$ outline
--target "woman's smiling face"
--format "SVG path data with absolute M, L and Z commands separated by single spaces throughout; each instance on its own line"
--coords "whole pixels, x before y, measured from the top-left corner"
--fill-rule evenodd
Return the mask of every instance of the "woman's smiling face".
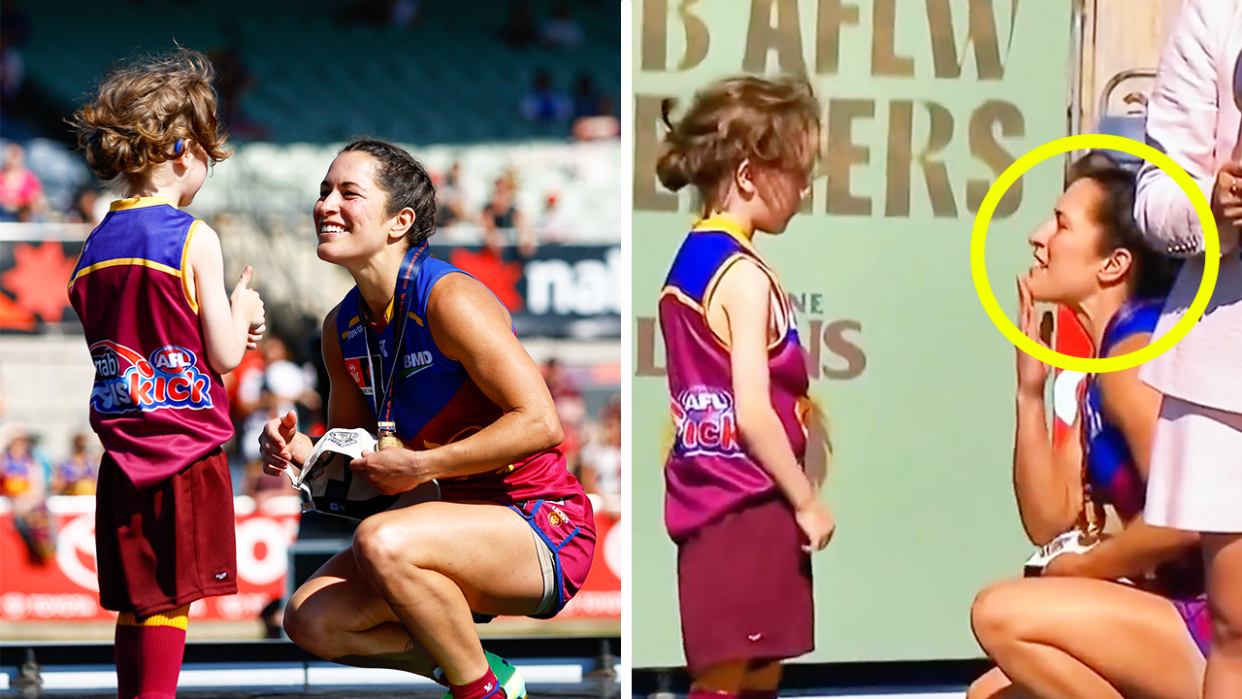
M 1029 287 L 1034 299 L 1041 302 L 1075 305 L 1101 288 L 1100 275 L 1109 258 L 1108 254 L 1101 251 L 1105 248 L 1105 231 L 1096 214 L 1105 190 L 1091 178 L 1081 178 L 1073 183 L 1058 199 L 1053 218 L 1041 225 L 1029 238 L 1035 260 L 1029 271 Z
M 386 215 L 386 209 L 389 197 L 376 180 L 377 160 L 367 152 L 349 151 L 337 156 L 320 186 L 320 195 L 314 206 L 313 216 L 318 242 L 317 255 L 325 261 L 340 264 L 350 260 L 365 259 L 385 248 L 393 218 Z

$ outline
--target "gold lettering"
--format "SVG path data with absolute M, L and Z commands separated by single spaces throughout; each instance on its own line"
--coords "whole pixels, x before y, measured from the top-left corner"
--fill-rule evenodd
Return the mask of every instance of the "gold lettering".
M 914 60 L 908 56 L 897 56 L 895 49 L 896 17 L 896 0 L 875 0 L 873 6 L 873 35 L 871 57 L 871 75 L 902 77 L 914 77 Z
M 678 199 L 677 195 L 657 189 L 657 180 L 654 173 L 661 148 L 657 125 L 661 122 L 661 103 L 665 96 L 661 95 L 635 95 L 634 139 L 633 206 L 635 210 L 658 211 L 678 211 Z
M 913 102 L 909 100 L 895 100 L 890 103 L 886 166 L 885 217 L 907 217 L 910 213 L 911 191 Z
M 841 0 L 819 0 L 816 45 L 816 73 L 822 75 L 839 73 L 841 28 L 845 24 L 859 25 L 859 7 L 852 5 L 844 5 Z
M 742 68 L 747 73 L 766 73 L 767 58 L 770 50 L 777 50 L 779 71 L 795 75 L 805 73 L 797 0 L 752 0 L 751 13 Z M 776 24 L 772 24 L 774 6 L 776 10 Z
M 667 373 L 665 368 L 656 365 L 655 354 L 656 318 L 651 317 L 637 317 L 637 349 L 636 376 L 663 376 Z
M 871 212 L 871 198 L 853 196 L 850 190 L 851 167 L 856 164 L 868 164 L 870 160 L 870 149 L 864 146 L 857 146 L 852 140 L 852 125 L 855 118 L 874 118 L 875 101 L 862 99 L 830 99 L 828 114 L 828 153 L 832 155 L 824 161 L 827 180 L 827 212 L 831 214 L 869 216 Z
M 667 52 L 668 12 L 667 0 L 642 0 L 641 53 L 641 70 L 646 71 L 658 71 L 662 72 L 666 70 Z
M 851 379 L 859 376 L 864 372 L 867 362 L 866 355 L 859 345 L 845 337 L 845 331 L 861 332 L 861 322 L 856 320 L 842 320 L 828 324 L 824 329 L 822 338 L 825 346 L 833 353 L 846 360 L 846 367 L 842 369 L 834 369 L 826 365 L 822 367 L 824 377 L 831 379 Z
M 809 379 L 816 380 L 820 378 L 822 344 L 819 339 L 823 324 L 823 320 L 811 320 L 809 324 L 810 330 L 808 337 L 810 338 L 805 356 L 806 366 L 808 371 Z
M 999 80 L 1003 78 L 1004 68 L 1001 59 L 992 0 L 969 0 L 969 27 L 967 43 L 973 43 L 977 74 L 979 80 Z M 937 78 L 960 78 L 964 61 L 958 55 L 954 33 L 950 0 L 925 0 L 933 55 L 934 73 Z M 1010 42 L 1011 46 L 1017 11 L 1018 0 L 1012 0 L 1013 15 L 1010 19 Z
M 924 102 L 929 114 L 930 120 L 928 143 L 916 159 L 923 170 L 934 217 L 956 217 L 957 210 L 945 163 L 932 158 L 944 150 L 949 144 L 952 138 L 954 122 L 951 112 L 943 106 L 933 102 Z
M 668 0 L 642 0 L 641 70 L 663 72 L 667 69 L 668 19 Z M 710 31 L 705 22 L 690 9 L 701 0 L 682 0 L 677 9 L 677 13 L 682 23 L 685 36 L 686 50 L 678 68 L 681 72 L 697 66 L 706 58 L 710 44 Z
M 686 47 L 686 52 L 678 67 L 679 71 L 686 71 L 699 65 L 706 58 L 710 45 L 710 30 L 704 21 L 697 15 L 691 12 L 691 6 L 697 4 L 700 0 L 683 0 L 678 10 L 678 14 L 682 21 L 685 33 Z
M 1000 123 L 1002 137 L 1021 137 L 1025 134 L 1023 114 L 1016 105 L 1006 101 L 989 100 L 972 112 L 969 128 L 969 141 L 971 154 L 988 165 L 997 177 L 1014 162 L 1015 158 L 1000 145 L 994 134 L 994 124 Z M 1016 212 L 1022 200 L 1022 180 L 1020 176 L 999 200 L 993 218 L 1005 218 Z M 967 184 L 966 202 L 969 212 L 977 212 L 992 182 L 984 180 L 970 179 Z

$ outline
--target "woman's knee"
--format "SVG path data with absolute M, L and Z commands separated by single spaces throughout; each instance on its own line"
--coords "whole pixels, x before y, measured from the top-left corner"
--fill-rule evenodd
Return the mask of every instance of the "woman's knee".
M 361 521 L 354 534 L 352 547 L 355 559 L 360 567 L 372 574 L 396 569 L 399 564 L 409 556 L 412 543 L 405 534 L 404 527 L 393 526 L 387 523 L 387 518 L 377 515 Z
M 1015 581 L 1005 581 L 988 585 L 977 594 L 970 608 L 970 623 L 972 631 L 982 648 L 990 653 L 995 646 L 1016 638 L 1020 621 L 1017 616 L 1021 607 L 1015 603 L 1020 594 L 1017 590 Z
M 283 614 L 283 626 L 286 633 L 295 644 L 313 653 L 323 656 L 329 655 L 326 647 L 335 634 L 331 621 L 332 615 L 329 610 L 325 610 L 313 600 L 296 592 L 290 599 Z

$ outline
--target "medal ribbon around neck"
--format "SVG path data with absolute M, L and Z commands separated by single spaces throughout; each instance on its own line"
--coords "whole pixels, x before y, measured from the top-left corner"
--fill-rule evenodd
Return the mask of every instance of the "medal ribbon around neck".
M 414 295 L 413 290 L 414 282 L 424 261 L 427 257 L 428 244 L 425 239 L 421 244 L 411 247 L 402 260 L 395 291 L 394 314 L 391 322 L 395 324 L 392 368 L 385 380 L 382 399 L 373 389 L 372 399 L 378 423 L 388 422 L 395 425 L 392 415 L 393 409 L 392 384 L 398 369 L 401 345 L 404 337 L 404 333 Z M 365 334 L 369 353 L 373 357 L 380 356 L 380 371 L 376 372 L 372 369 L 372 377 L 378 375 L 383 378 L 382 364 L 383 354 L 377 351 L 371 332 Z M 373 380 L 374 389 L 379 388 Z M 370 363 L 374 366 L 374 358 Z

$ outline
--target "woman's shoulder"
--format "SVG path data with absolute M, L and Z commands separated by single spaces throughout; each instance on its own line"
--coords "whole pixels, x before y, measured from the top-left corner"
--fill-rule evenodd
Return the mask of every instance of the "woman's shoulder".
M 1131 299 L 1121 306 L 1107 328 L 1102 344 L 1103 354 L 1113 347 L 1127 339 L 1139 334 L 1154 334 L 1166 300 L 1162 297 L 1157 298 L 1141 298 Z
M 483 314 L 498 310 L 508 315 L 507 306 L 491 288 L 467 272 L 452 265 L 430 257 L 419 275 L 418 290 L 414 312 L 423 319 L 433 319 L 441 328 L 449 321 L 477 319 Z

